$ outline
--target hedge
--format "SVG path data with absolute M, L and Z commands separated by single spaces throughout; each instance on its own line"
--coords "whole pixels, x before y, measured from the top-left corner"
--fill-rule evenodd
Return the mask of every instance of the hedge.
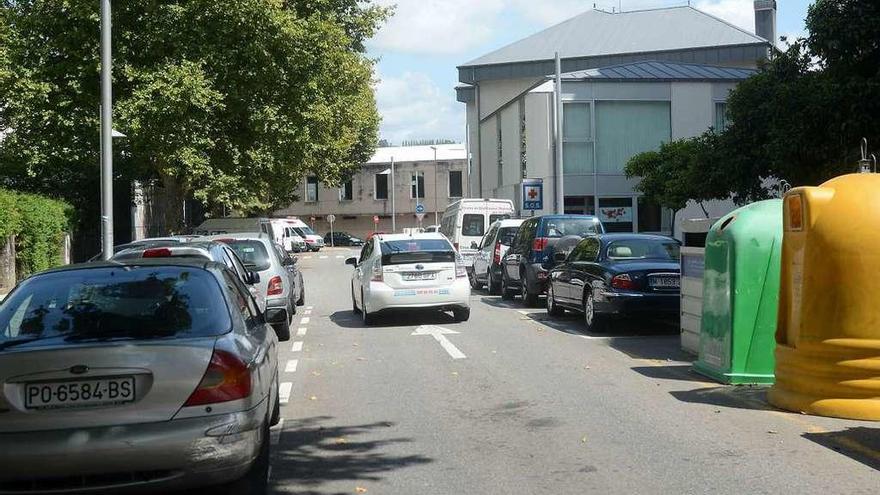
M 21 193 L 0 189 L 0 240 L 14 234 L 16 241 L 17 277 L 22 278 L 32 274 L 61 264 L 63 235 L 71 230 L 73 208 L 67 203 L 37 195 Z

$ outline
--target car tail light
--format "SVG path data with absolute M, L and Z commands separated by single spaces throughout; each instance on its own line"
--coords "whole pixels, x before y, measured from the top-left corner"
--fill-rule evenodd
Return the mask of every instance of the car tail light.
M 384 281 L 383 269 L 381 265 L 375 264 L 372 269 L 372 274 L 371 281 L 380 282 Z
M 279 295 L 283 293 L 283 284 L 281 276 L 275 276 L 271 278 L 268 284 L 267 295 L 271 296 L 274 295 Z
M 497 241 L 495 245 L 494 251 L 493 262 L 495 264 L 500 264 L 501 260 L 501 251 L 502 245 L 500 241 Z
M 616 276 L 612 278 L 611 282 L 612 288 L 623 289 L 635 289 L 636 287 L 635 283 L 632 279 L 628 274 L 622 274 Z
M 167 248 L 155 248 L 153 249 L 149 249 L 145 250 L 143 254 L 143 258 L 155 258 L 172 257 L 172 251 Z
M 538 252 L 542 251 L 547 247 L 548 243 L 548 238 L 539 237 L 534 239 L 532 246 L 533 251 L 537 251 Z
M 251 373 L 246 364 L 238 357 L 227 351 L 215 349 L 207 369 L 199 385 L 186 401 L 185 406 L 197 406 L 231 401 L 245 398 L 251 395 Z
M 456 269 L 456 278 L 464 278 L 468 277 L 467 271 L 465 266 L 460 260 L 456 260 L 455 271 Z

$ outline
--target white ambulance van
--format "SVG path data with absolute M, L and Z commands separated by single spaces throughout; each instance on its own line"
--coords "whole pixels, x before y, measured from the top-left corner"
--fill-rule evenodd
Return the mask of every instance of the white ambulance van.
M 440 225 L 440 232 L 446 236 L 461 255 L 466 265 L 470 265 L 477 250 L 474 245 L 479 244 L 488 227 L 497 220 L 509 219 L 515 216 L 513 201 L 504 199 L 462 199 L 448 206 L 443 215 Z

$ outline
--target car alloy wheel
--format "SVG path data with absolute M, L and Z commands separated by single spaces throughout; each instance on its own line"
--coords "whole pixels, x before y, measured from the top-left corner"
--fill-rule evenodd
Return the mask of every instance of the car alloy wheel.
M 528 287 L 527 281 L 524 275 L 521 278 L 521 296 L 524 304 L 529 307 L 534 306 L 537 302 L 537 296 L 529 292 Z
M 555 300 L 552 284 L 548 284 L 546 299 L 546 304 L 547 314 L 555 316 L 562 314 L 563 312 L 562 308 L 559 307 Z

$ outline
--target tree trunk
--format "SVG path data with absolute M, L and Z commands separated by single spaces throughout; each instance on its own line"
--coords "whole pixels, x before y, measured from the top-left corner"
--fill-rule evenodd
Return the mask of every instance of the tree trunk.
M 184 233 L 185 226 L 183 217 L 184 207 L 184 202 L 186 198 L 186 190 L 177 177 L 163 174 L 161 177 L 162 183 L 159 193 L 162 211 L 160 231 L 162 235 L 174 235 Z

